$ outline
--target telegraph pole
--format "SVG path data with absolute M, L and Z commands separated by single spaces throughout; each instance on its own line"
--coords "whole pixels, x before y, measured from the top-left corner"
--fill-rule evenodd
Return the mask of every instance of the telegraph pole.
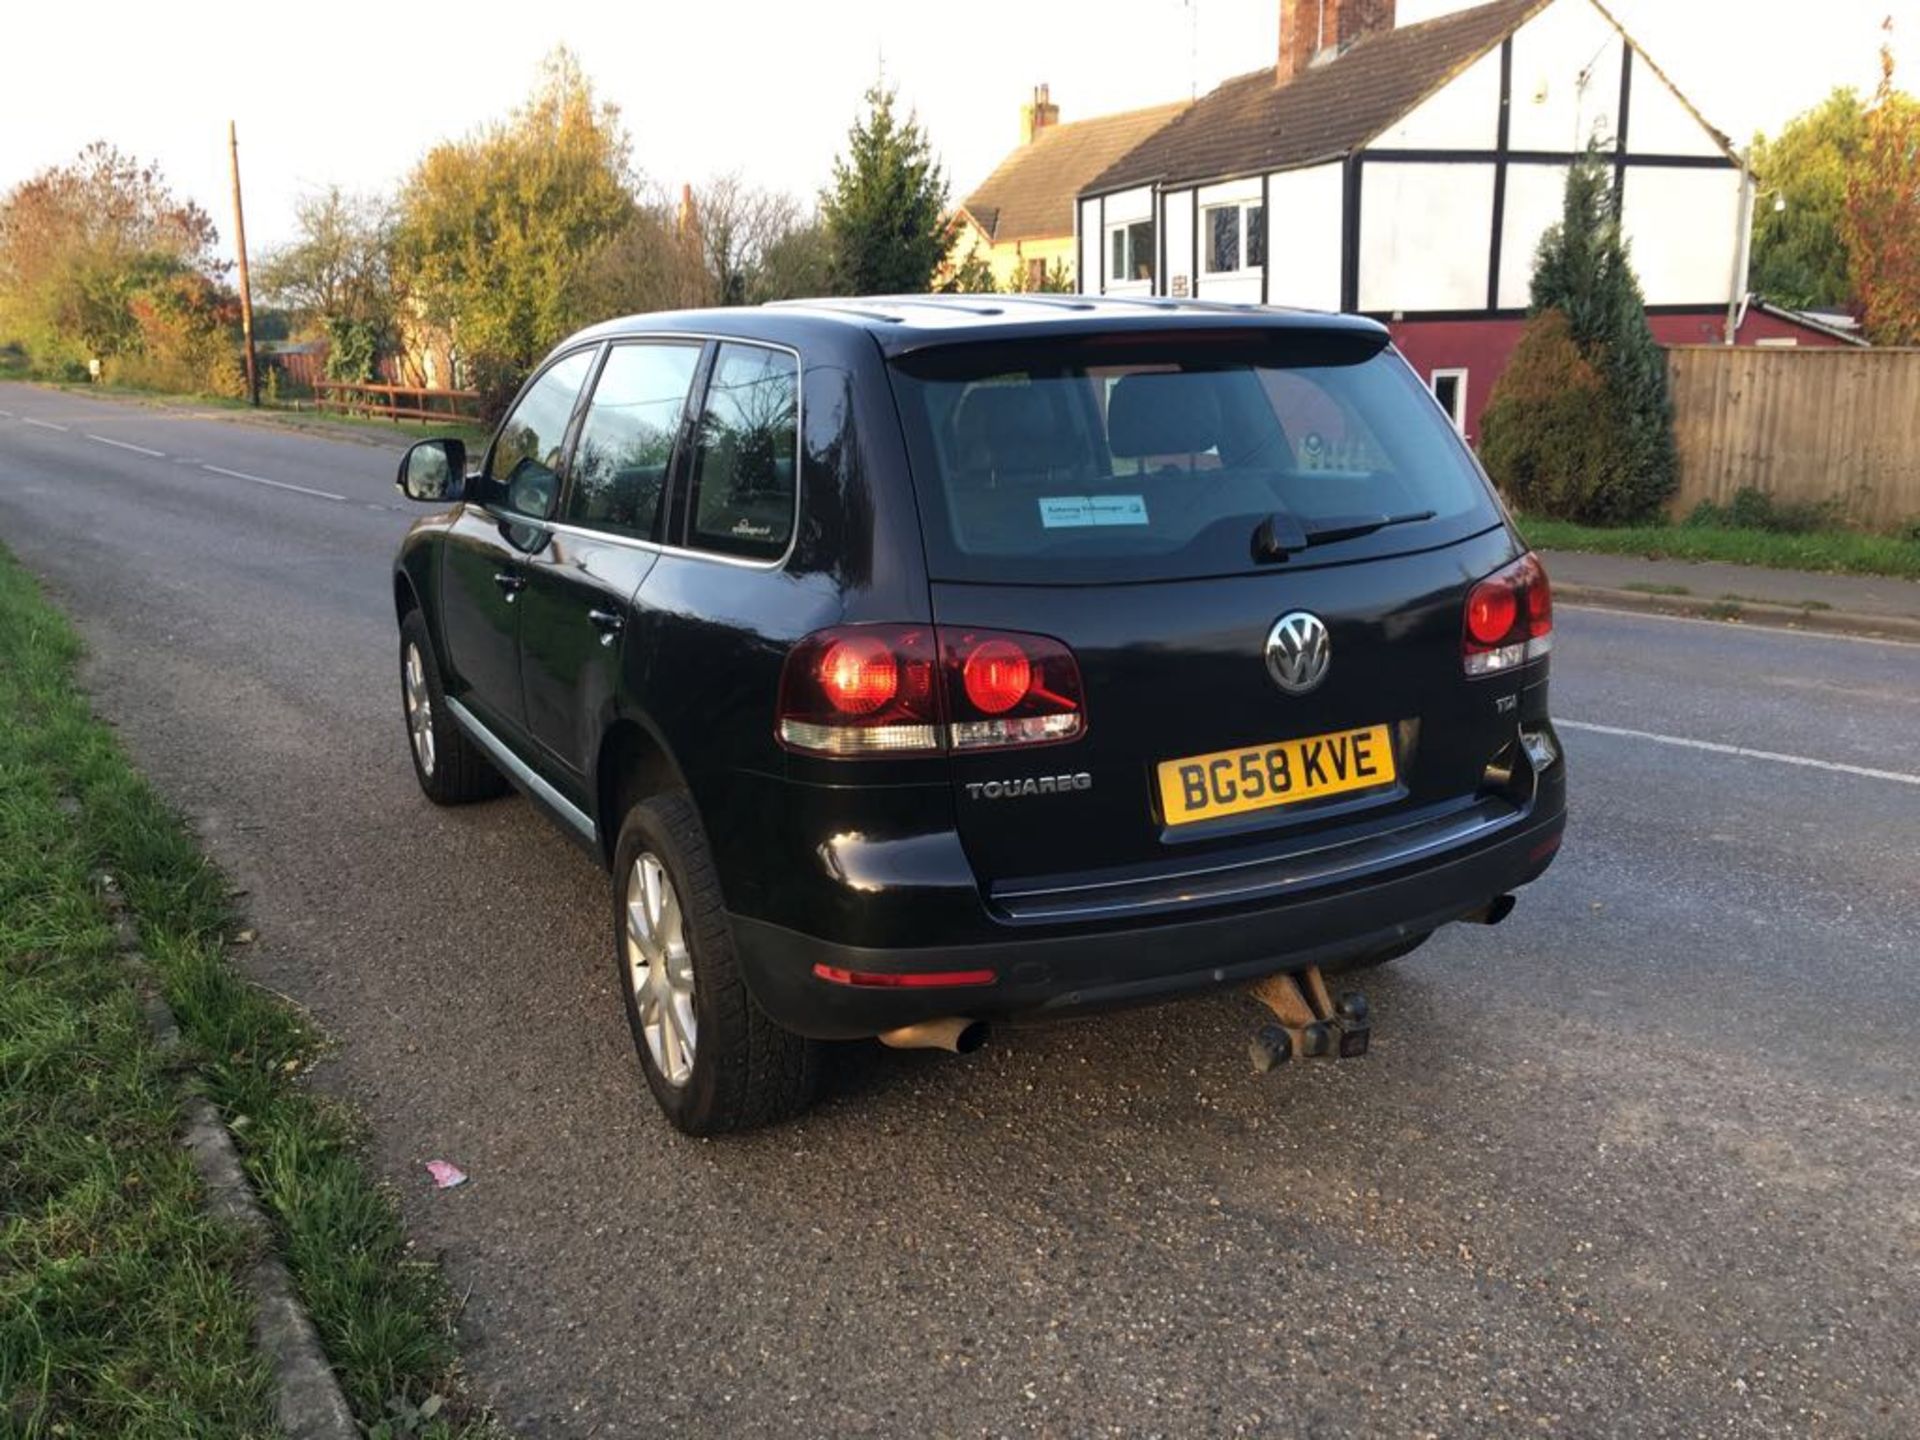
M 246 377 L 249 403 L 257 406 L 259 402 L 248 257 L 245 233 L 235 123 L 229 120 L 229 139 L 235 231 L 238 260 Z

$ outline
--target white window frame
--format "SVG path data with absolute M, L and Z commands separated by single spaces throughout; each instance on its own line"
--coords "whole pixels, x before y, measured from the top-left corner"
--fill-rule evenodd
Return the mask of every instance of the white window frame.
M 1259 275 L 1264 268 L 1264 246 L 1262 264 L 1249 264 L 1249 214 L 1254 209 L 1263 208 L 1262 200 L 1256 198 L 1203 204 L 1200 208 L 1200 227 L 1201 253 L 1198 257 L 1200 275 L 1207 276 Z M 1237 211 L 1239 267 L 1234 269 L 1216 269 L 1212 267 L 1212 215 L 1221 210 Z M 1262 226 L 1267 223 L 1263 211 Z
M 1450 411 L 1442 402 L 1441 407 L 1447 414 L 1457 430 L 1464 436 L 1466 432 L 1465 421 L 1468 410 L 1469 369 L 1462 368 L 1438 368 L 1429 373 L 1428 386 L 1439 404 L 1439 382 L 1443 379 L 1453 379 L 1456 383 L 1456 397 L 1457 413 Z
M 1102 264 L 1107 284 L 1157 284 L 1157 275 L 1151 274 L 1145 280 L 1135 274 L 1139 258 L 1133 248 L 1130 238 L 1125 241 L 1125 273 L 1120 275 L 1113 274 L 1113 239 L 1116 234 L 1130 237 L 1135 227 L 1145 225 L 1154 228 L 1154 237 L 1149 242 L 1148 264 L 1150 272 L 1157 269 L 1157 220 L 1152 216 L 1129 220 L 1109 222 L 1106 227 Z

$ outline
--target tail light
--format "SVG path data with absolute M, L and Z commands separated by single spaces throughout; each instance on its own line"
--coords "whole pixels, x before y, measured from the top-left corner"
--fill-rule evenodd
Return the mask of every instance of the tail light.
M 1066 645 L 1046 637 L 995 631 L 973 631 L 941 626 L 938 633 L 942 663 L 947 679 L 948 744 L 955 750 L 978 750 L 1052 743 L 1078 738 L 1085 730 L 1084 698 L 1077 662 Z
M 1552 611 L 1550 587 L 1546 571 L 1536 556 L 1530 553 L 1474 585 L 1468 596 L 1464 618 L 1463 655 L 1466 674 L 1474 676 L 1506 671 L 1550 653 L 1552 642 Z
M 1076 738 L 1086 730 L 1084 696 L 1077 663 L 1068 647 L 1051 638 L 1004 631 L 881 624 L 837 627 L 807 636 L 790 651 L 782 676 L 777 731 L 781 743 L 792 750 L 841 757 L 946 753 L 950 750 L 982 750 L 1055 743 Z
M 940 705 L 936 683 L 938 660 L 932 627 L 877 625 L 823 630 L 805 638 L 790 652 L 783 671 L 779 708 L 778 738 L 790 748 L 830 755 L 912 754 L 937 751 L 941 745 Z

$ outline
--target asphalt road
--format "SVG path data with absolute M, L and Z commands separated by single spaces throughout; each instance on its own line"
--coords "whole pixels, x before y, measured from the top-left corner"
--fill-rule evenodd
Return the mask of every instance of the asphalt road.
M 1559 617 L 1555 707 L 1568 728 L 1577 815 L 1561 861 L 1499 930 L 1455 928 L 1369 983 L 1378 1025 L 1366 1060 L 1252 1076 L 1244 1052 L 1256 1013 L 1235 995 L 1008 1036 L 973 1059 L 849 1048 L 826 1103 L 797 1125 L 708 1144 L 671 1134 L 644 1093 L 605 953 L 603 876 L 520 800 L 438 812 L 416 793 L 400 722 L 387 565 L 408 518 L 391 487 L 391 450 L 0 385 L 0 534 L 78 618 L 92 645 L 89 682 L 135 755 L 252 894 L 258 978 L 309 1007 L 340 1043 L 322 1078 L 369 1111 L 376 1163 L 399 1187 L 419 1242 L 450 1270 L 476 1385 L 523 1435 L 1127 1433 L 1912 1436 L 1920 1411 L 1920 648 L 1566 609 Z M 435 1193 L 420 1164 L 452 1158 L 473 1182 Z M 1688 739 L 1770 752 L 1771 759 L 1689 747 Z

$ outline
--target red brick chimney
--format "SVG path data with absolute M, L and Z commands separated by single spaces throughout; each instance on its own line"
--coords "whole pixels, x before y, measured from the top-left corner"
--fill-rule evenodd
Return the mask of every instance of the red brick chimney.
M 1021 106 L 1021 145 L 1030 144 L 1044 128 L 1059 123 L 1059 107 L 1050 101 L 1049 85 L 1043 83 L 1035 86 L 1032 101 Z
M 1363 35 L 1372 31 L 1391 30 L 1395 23 L 1395 0 L 1281 0 L 1280 43 L 1276 77 L 1281 84 L 1299 75 L 1321 57 L 1330 58 Z

